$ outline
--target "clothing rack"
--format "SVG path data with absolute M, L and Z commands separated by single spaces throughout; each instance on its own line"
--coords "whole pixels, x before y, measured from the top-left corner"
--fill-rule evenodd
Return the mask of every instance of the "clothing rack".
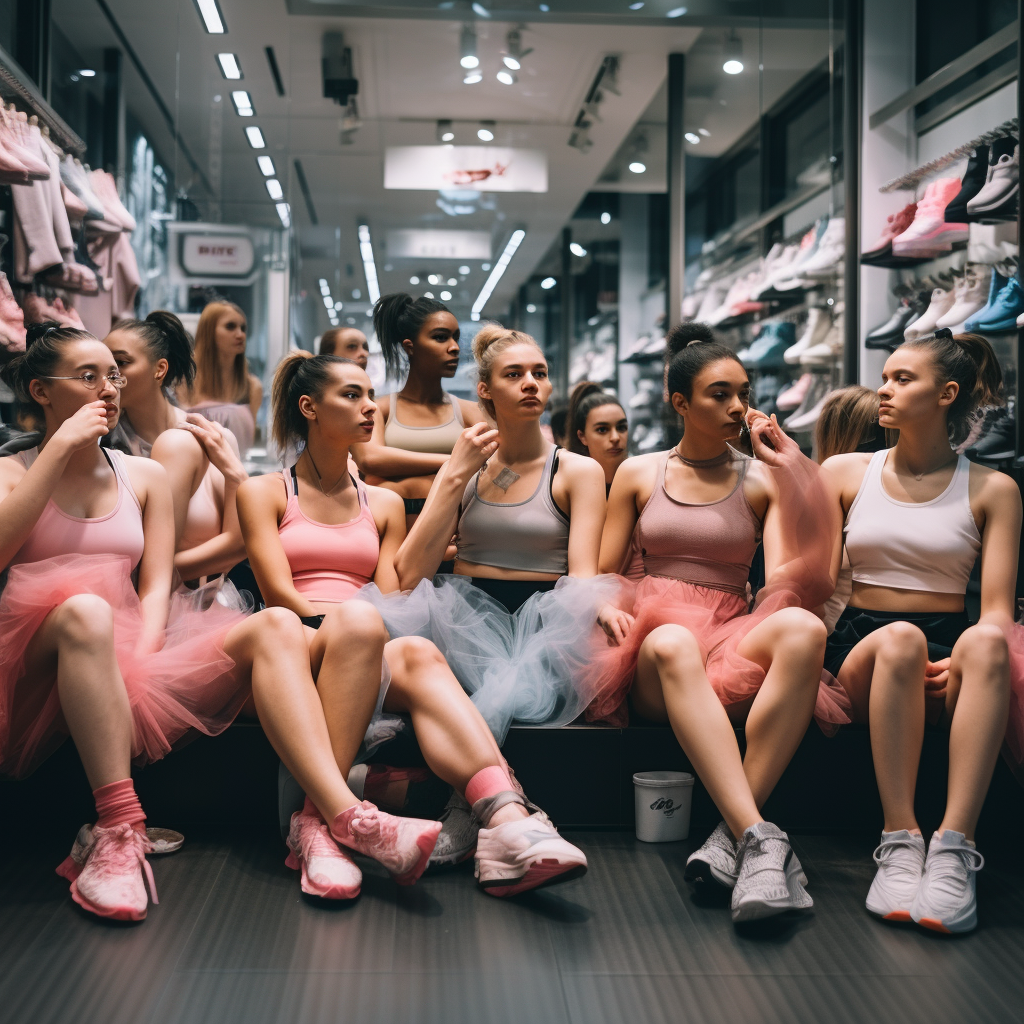
M 882 194 L 902 190 L 915 190 L 925 178 L 945 169 L 958 161 L 980 146 L 987 145 L 999 139 L 1018 135 L 1018 118 L 1012 118 L 993 129 L 984 133 L 944 155 L 906 174 L 889 181 L 878 189 Z
M 25 108 L 25 112 L 36 115 L 41 126 L 46 126 L 53 141 L 65 151 L 80 155 L 86 153 L 86 144 L 53 109 L 17 63 L 4 49 L 0 46 L 0 96 L 17 101 L 19 105 Z

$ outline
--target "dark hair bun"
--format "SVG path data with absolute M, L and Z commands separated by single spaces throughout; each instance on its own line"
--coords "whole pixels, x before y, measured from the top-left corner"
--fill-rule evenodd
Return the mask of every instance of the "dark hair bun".
M 676 326 L 668 334 L 666 338 L 666 346 L 669 357 L 673 356 L 691 344 L 700 343 L 716 343 L 718 339 L 712 327 L 705 322 L 687 321 Z

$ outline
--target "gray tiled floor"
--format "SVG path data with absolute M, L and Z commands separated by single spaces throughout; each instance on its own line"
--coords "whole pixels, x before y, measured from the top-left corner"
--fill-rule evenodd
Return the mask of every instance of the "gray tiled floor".
M 362 896 L 350 906 L 321 904 L 301 896 L 295 875 L 283 866 L 284 848 L 275 835 L 220 837 L 194 833 L 180 855 L 154 861 L 161 902 L 140 927 L 107 925 L 81 913 L 66 896 L 66 884 L 50 872 L 64 850 L 46 845 L 42 853 L 7 850 L 0 864 L 0 1021 L 11 1024 L 152 1022 L 160 1024 L 237 1024 L 347 1022 L 600 1024 L 604 1022 L 852 1022 L 889 1020 L 898 1006 L 900 1022 L 1004 1022 L 1024 1018 L 1024 871 L 1011 850 L 991 852 L 979 883 L 982 925 L 975 935 L 954 939 L 878 924 L 862 910 L 871 872 L 872 838 L 800 837 L 794 839 L 817 903 L 813 913 L 738 932 L 720 901 L 699 898 L 681 878 L 687 844 L 647 846 L 622 833 L 576 835 L 592 861 L 588 877 L 507 902 L 480 893 L 465 868 L 428 878 L 405 891 L 368 867 Z

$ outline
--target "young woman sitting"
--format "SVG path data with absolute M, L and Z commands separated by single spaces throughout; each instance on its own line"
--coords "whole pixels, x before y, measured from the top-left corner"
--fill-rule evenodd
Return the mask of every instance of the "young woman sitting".
M 610 490 L 615 473 L 628 456 L 628 421 L 623 407 L 615 396 L 603 390 L 600 385 L 589 381 L 583 381 L 576 385 L 572 393 L 567 420 L 572 424 L 570 450 L 578 454 L 591 456 L 601 467 L 605 474 L 606 495 Z
M 280 681 L 279 700 L 292 702 L 297 710 L 288 722 L 266 729 L 276 750 L 309 799 L 293 817 L 289 839 L 292 866 L 303 867 L 303 889 L 339 899 L 358 893 L 360 874 L 337 843 L 368 853 L 388 864 L 399 883 L 412 883 L 426 867 L 442 824 L 388 816 L 369 803 L 357 801 L 343 781 L 357 758 L 372 719 L 381 712 L 410 714 L 419 745 L 431 770 L 466 798 L 481 825 L 476 852 L 476 877 L 486 891 L 503 897 L 584 873 L 585 855 L 560 838 L 542 811 L 530 804 L 512 780 L 492 734 L 434 646 L 418 636 L 390 639 L 378 612 L 369 603 L 350 599 L 371 580 L 385 593 L 399 587 L 393 559 L 406 534 L 403 502 L 392 491 L 363 485 L 349 470 L 349 446 L 365 444 L 373 433 L 376 408 L 368 375 L 353 362 L 331 356 L 307 357 L 299 353 L 287 357 L 276 371 L 273 393 L 273 432 L 280 449 L 301 445 L 299 460 L 281 474 L 248 479 L 238 491 L 239 512 L 250 560 L 266 602 L 294 611 L 305 623 L 315 687 Z M 320 885 L 307 870 L 312 858 L 332 884 Z M 361 838 L 374 822 L 381 838 L 370 848 Z

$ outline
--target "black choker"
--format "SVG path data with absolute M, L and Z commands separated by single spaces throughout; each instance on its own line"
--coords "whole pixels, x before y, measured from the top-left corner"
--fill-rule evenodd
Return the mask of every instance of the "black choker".
M 725 464 L 733 459 L 733 452 L 728 448 L 719 455 L 709 459 L 699 460 L 688 459 L 679 452 L 678 448 L 674 448 L 672 454 L 675 456 L 684 464 L 690 467 L 699 469 L 714 468 Z

